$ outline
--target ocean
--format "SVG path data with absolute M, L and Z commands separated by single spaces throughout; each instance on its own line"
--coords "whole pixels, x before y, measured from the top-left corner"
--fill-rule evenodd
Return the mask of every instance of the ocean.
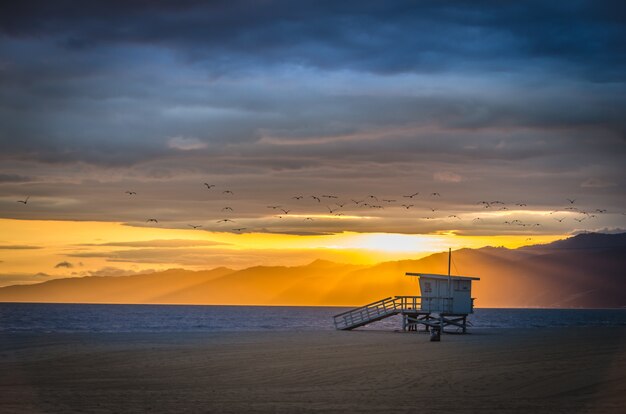
M 0 332 L 181 332 L 303 330 L 333 330 L 332 316 L 350 308 L 336 307 L 231 306 L 149 305 L 66 304 L 20 303 L 0 303 Z M 626 326 L 626 309 L 477 309 L 469 318 L 470 328 L 532 328 L 605 326 L 609 327 Z M 395 316 L 359 329 L 395 330 L 401 327 L 400 318 Z

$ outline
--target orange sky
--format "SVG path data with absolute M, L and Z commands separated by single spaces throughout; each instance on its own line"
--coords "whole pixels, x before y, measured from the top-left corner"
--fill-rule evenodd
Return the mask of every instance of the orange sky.
M 319 258 L 343 263 L 368 264 L 389 260 L 414 259 L 449 248 L 456 249 L 465 247 L 476 248 L 488 245 L 513 248 L 528 244 L 548 242 L 564 237 L 564 235 L 519 236 L 460 236 L 453 233 L 424 235 L 384 233 L 359 233 L 347 232 L 323 235 L 301 235 L 254 233 L 237 234 L 203 231 L 129 226 L 122 223 L 0 219 L 0 285 L 39 282 L 58 277 L 113 274 L 114 275 L 170 268 L 207 269 L 222 266 L 241 268 L 258 265 L 301 265 Z

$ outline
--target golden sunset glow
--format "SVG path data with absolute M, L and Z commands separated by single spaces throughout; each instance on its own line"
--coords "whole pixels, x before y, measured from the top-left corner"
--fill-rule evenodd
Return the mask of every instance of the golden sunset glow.
M 52 277 L 83 276 L 95 274 L 102 269 L 136 272 L 180 267 L 195 269 L 207 269 L 222 266 L 240 268 L 261 264 L 284 265 L 302 265 L 319 258 L 353 264 L 371 264 L 387 260 L 414 259 L 449 248 L 477 248 L 489 245 L 515 248 L 529 243 L 527 236 L 504 236 L 492 237 L 448 235 L 416 235 L 377 233 L 364 234 L 349 232 L 325 235 L 302 235 L 251 233 L 240 234 L 147 227 L 135 227 L 119 223 L 66 221 L 12 220 L 0 220 L 0 234 L 12 236 L 0 239 L 0 260 L 4 262 L 5 271 L 20 274 L 45 274 Z M 549 242 L 563 237 L 559 235 L 545 235 L 533 238 L 532 243 Z M 24 282 L 43 281 L 43 276 Z

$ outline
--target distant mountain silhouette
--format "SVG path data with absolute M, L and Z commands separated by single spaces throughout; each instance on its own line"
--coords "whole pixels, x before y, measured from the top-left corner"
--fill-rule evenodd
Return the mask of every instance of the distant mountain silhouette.
M 294 305 L 359 305 L 389 296 L 400 295 L 419 295 L 419 289 L 415 278 L 404 276 L 405 272 L 447 273 L 447 252 L 434 254 L 418 260 L 407 260 L 381 263 L 373 266 L 341 264 L 319 260 L 305 266 L 290 267 L 278 266 L 260 266 L 239 270 L 220 268 L 200 272 L 178 269 L 155 273 L 122 277 L 90 277 L 59 279 L 33 285 L 12 286 L 0 288 L 0 301 L 11 302 L 138 303 L 189 304 Z M 626 233 L 613 235 L 603 234 L 583 234 L 549 244 L 532 246 L 512 250 L 504 248 L 463 249 L 453 252 L 452 274 L 480 277 L 472 292 L 478 307 L 626 307 Z
M 590 249 L 601 250 L 626 248 L 626 233 L 613 234 L 593 233 L 583 233 L 563 240 L 559 240 L 548 244 L 540 245 L 536 245 L 524 247 L 518 250 L 527 251 L 569 249 L 573 250 L 578 249 Z

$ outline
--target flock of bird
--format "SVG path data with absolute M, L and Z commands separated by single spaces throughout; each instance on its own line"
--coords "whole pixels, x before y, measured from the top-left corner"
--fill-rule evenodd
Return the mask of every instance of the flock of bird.
M 394 207 L 406 210 L 419 209 L 416 200 L 421 192 L 416 192 L 408 194 L 404 194 L 397 198 L 380 198 L 376 195 L 370 194 L 360 199 L 353 198 L 348 201 L 341 201 L 339 196 L 331 194 L 311 195 L 295 195 L 290 198 L 299 204 L 308 199 L 315 205 L 323 206 L 329 213 L 315 214 L 311 217 L 304 215 L 295 215 L 306 221 L 314 221 L 316 217 L 324 217 L 330 215 L 343 216 L 345 211 L 357 209 L 382 209 Z M 578 223 L 599 217 L 597 215 L 607 213 L 607 209 L 596 209 L 590 212 L 574 207 L 576 200 L 567 198 L 567 207 L 551 211 L 549 215 L 568 213 L 572 213 L 577 216 L 571 218 Z M 515 211 L 528 206 L 526 203 L 519 202 L 512 204 L 510 208 L 505 202 L 499 200 L 489 201 L 482 200 L 475 203 L 487 211 Z M 293 207 L 287 208 L 282 205 L 268 205 L 267 208 L 277 212 L 276 217 L 281 219 L 293 212 Z M 533 223 L 523 222 L 518 219 L 502 221 L 504 225 L 534 228 L 542 226 L 542 223 Z M 432 215 L 419 217 L 423 220 L 448 219 L 463 221 L 464 219 L 457 214 L 446 214 L 442 216 L 436 217 Z M 427 199 L 433 201 L 441 199 L 441 194 L 437 192 L 426 193 Z M 236 211 L 230 206 L 223 206 L 219 212 L 231 214 Z M 216 223 L 237 223 L 234 219 L 226 217 L 216 221 Z M 205 183 L 206 190 L 211 192 L 218 191 L 215 184 Z M 475 217 L 470 220 L 473 224 L 485 222 L 485 217 Z M 234 196 L 234 191 L 225 188 L 220 194 Z M 553 217 L 556 222 L 562 223 L 566 220 L 567 216 Z M 126 190 L 125 194 L 130 197 L 138 196 L 136 191 Z M 236 232 L 241 232 L 248 229 L 245 226 L 230 229 Z M 17 200 L 18 203 L 28 205 L 30 195 L 23 200 Z M 148 218 L 145 222 L 158 224 L 159 220 L 155 218 Z M 193 229 L 201 229 L 203 225 L 193 224 L 186 225 Z M 428 207 L 431 213 L 435 213 L 441 210 L 434 207 Z

